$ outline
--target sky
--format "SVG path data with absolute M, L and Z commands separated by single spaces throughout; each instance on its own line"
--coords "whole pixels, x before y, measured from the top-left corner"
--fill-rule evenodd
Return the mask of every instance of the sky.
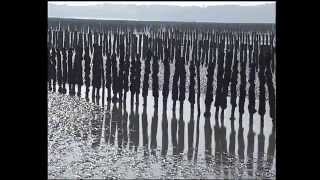
M 124 20 L 149 21 L 168 21 L 191 22 L 206 22 L 229 23 L 275 23 L 275 17 L 276 1 L 227 1 L 220 1 L 216 2 L 210 1 L 134 1 L 92 1 L 88 2 L 78 1 L 60 1 L 54 2 L 50 1 L 48 4 L 48 17 L 65 18 L 88 19 Z
M 108 2 L 94 1 L 87 2 L 79 1 L 66 1 L 60 2 L 62 1 L 58 2 L 47 2 L 50 4 L 62 5 L 75 6 L 85 6 L 107 4 L 129 5 L 164 5 L 185 6 L 196 6 L 203 7 L 221 5 L 232 5 L 249 6 L 253 6 L 267 4 L 275 4 L 275 2 L 265 1 L 256 1 L 258 2 L 250 1 L 230 1 L 226 2 L 220 1 L 221 2 L 203 1 L 199 1 L 195 2 L 189 1 L 178 1 L 174 2 L 170 1 L 106 1 Z

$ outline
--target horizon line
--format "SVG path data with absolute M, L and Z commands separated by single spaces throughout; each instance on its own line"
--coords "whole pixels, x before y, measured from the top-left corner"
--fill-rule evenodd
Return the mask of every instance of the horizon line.
M 107 18 L 103 18 L 81 17 L 48 17 L 48 19 L 52 18 L 53 19 L 63 19 L 80 20 L 94 20 L 111 21 L 133 21 L 150 22 L 174 22 L 191 23 L 213 23 L 230 24 L 271 24 L 275 25 L 277 23 L 273 22 L 228 22 L 208 21 L 179 21 L 161 20 L 146 20 L 128 19 Z

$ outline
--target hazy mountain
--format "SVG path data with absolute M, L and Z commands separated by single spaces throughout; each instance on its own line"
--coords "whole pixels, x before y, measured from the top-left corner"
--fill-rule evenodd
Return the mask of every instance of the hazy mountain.
M 138 20 L 151 21 L 180 21 L 203 22 L 212 22 L 235 23 L 275 23 L 275 4 L 269 4 L 253 6 L 226 5 L 202 7 L 195 6 L 189 7 L 157 5 L 116 5 L 108 4 L 89 6 L 74 6 L 62 5 L 48 4 L 48 17 L 73 18 L 87 18 L 110 19 Z

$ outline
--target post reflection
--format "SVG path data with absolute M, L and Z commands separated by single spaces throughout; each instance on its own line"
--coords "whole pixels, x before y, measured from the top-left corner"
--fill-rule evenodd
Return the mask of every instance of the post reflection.
M 133 136 L 134 148 L 135 152 L 137 152 L 139 144 L 139 114 L 138 110 L 139 104 L 137 101 L 135 109 L 135 113 L 133 117 Z
M 178 156 L 180 161 L 181 161 L 183 157 L 184 147 L 184 129 L 185 123 L 184 125 L 183 106 L 183 102 L 181 103 L 180 104 L 179 120 L 178 123 L 178 152 L 179 156 Z
M 205 159 L 207 164 L 209 165 L 212 161 L 212 147 L 211 149 L 212 141 L 212 130 L 211 126 L 210 121 L 211 114 L 209 113 L 207 113 L 204 115 L 205 119 L 204 131 L 205 135 Z
M 161 155 L 164 157 L 166 157 L 168 148 L 168 124 L 167 113 L 167 109 L 166 104 L 163 104 L 163 108 L 162 123 L 162 146 Z
M 158 104 L 159 103 L 155 102 L 154 109 L 154 113 L 152 118 L 151 127 L 151 144 L 150 142 L 151 155 L 152 155 L 156 156 L 157 144 L 157 140 L 156 138 L 158 126 Z
M 242 166 L 244 163 L 244 152 L 245 146 L 244 137 L 244 133 L 243 135 L 244 130 L 241 123 L 240 123 L 238 131 L 238 154 L 240 167 L 239 170 L 239 177 L 241 177 L 242 176 L 244 172 L 243 173 L 244 166 Z
M 269 170 L 269 172 L 272 168 L 275 154 L 276 144 L 275 129 L 275 125 L 273 125 L 272 130 L 272 132 L 269 137 L 269 141 L 267 153 L 267 170 Z
M 249 129 L 247 137 L 247 143 L 248 141 L 247 148 L 247 167 L 248 175 L 251 176 L 254 174 L 253 163 L 254 144 L 255 132 L 253 130 L 253 123 L 252 125 L 253 121 L 252 118 L 254 117 L 250 116 L 250 122 Z
M 103 117 L 99 111 L 99 110 L 98 106 L 93 113 L 94 114 L 93 118 L 91 122 L 91 134 L 93 139 L 92 144 L 92 148 L 97 148 L 100 144 L 102 132 L 102 124 L 103 120 L 102 119 Z
M 188 151 L 187 153 L 188 159 L 190 162 L 193 156 L 193 152 L 194 148 L 193 148 L 194 132 L 194 104 L 190 104 L 191 108 L 190 120 L 188 124 Z
M 199 144 L 199 132 L 200 116 L 200 112 L 198 108 L 197 119 L 196 134 L 196 143 L 195 147 L 194 160 L 196 164 L 197 161 L 198 154 Z
M 107 106 L 107 108 L 105 112 L 105 143 L 108 144 L 109 144 L 110 133 L 111 129 L 110 126 L 111 128 L 110 123 L 111 116 L 110 109 L 110 105 L 111 105 L 110 101 L 108 101 Z
M 257 158 L 258 156 L 257 168 L 258 174 L 262 175 L 262 174 L 264 170 L 263 166 L 264 162 L 264 155 L 265 141 L 265 137 L 263 133 L 263 126 L 260 130 L 260 132 L 258 136 L 258 151 Z
M 146 103 L 144 103 L 143 106 L 142 121 L 142 128 L 143 142 L 144 152 L 144 156 L 147 156 L 148 154 L 148 125 L 147 114 L 147 110 Z M 146 100 L 143 101 L 146 102 Z
M 235 140 L 236 132 L 234 126 L 234 120 L 231 120 L 231 130 L 229 138 L 229 156 L 230 160 L 229 163 L 231 163 L 227 165 L 232 168 L 230 169 L 232 177 L 235 175 L 235 162 L 236 164 L 235 159 L 236 161 L 235 156 Z

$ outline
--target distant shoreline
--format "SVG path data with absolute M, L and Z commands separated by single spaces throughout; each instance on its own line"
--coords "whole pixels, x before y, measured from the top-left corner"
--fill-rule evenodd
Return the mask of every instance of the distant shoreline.
M 250 25 L 269 25 L 274 26 L 277 24 L 275 23 L 238 23 L 232 22 L 234 23 L 216 22 L 198 21 L 159 21 L 155 20 L 153 21 L 149 21 L 130 19 L 118 19 L 112 18 L 108 19 L 102 18 L 93 18 L 87 17 L 89 18 L 83 17 L 78 17 L 74 18 L 72 17 L 68 18 L 56 17 L 48 17 L 48 21 L 53 20 L 66 20 L 75 21 L 79 20 L 94 21 L 115 22 L 117 21 L 124 22 L 136 22 L 149 23 L 147 22 L 156 23 L 168 23 L 168 24 L 172 23 L 176 23 L 195 24 L 231 24 L 235 25 L 239 24 L 245 25 L 243 24 Z

